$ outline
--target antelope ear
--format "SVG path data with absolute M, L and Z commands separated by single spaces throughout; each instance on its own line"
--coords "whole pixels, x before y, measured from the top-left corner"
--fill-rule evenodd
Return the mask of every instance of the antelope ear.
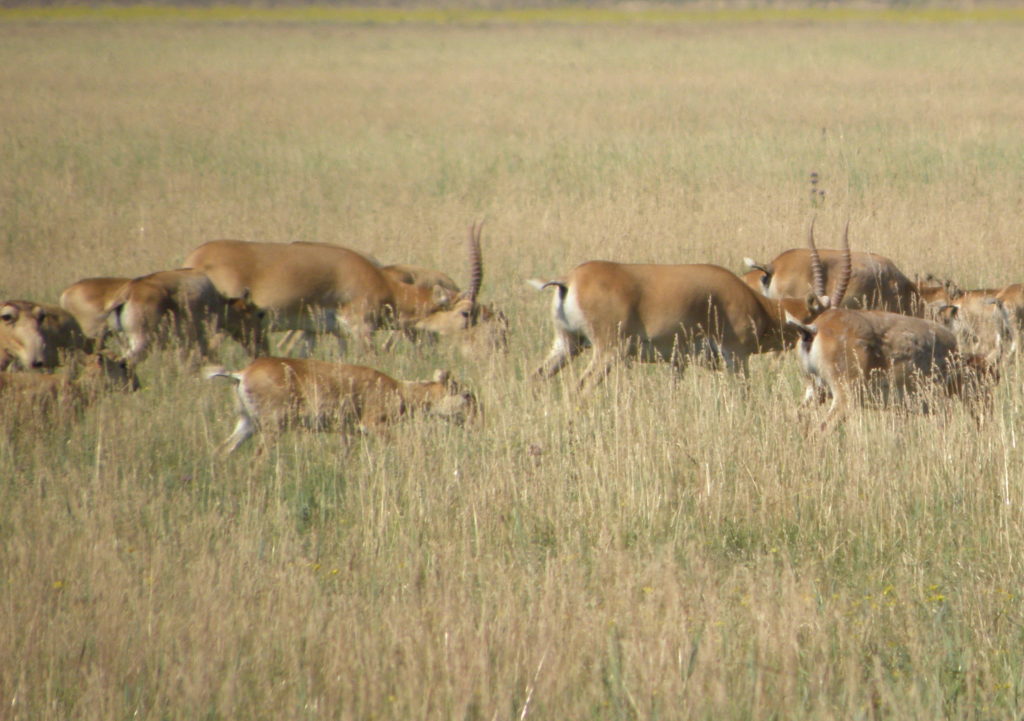
M 437 369 L 434 373 L 432 378 L 433 382 L 438 383 L 442 383 L 447 384 L 451 377 L 449 371 L 441 369 Z
M 810 340 L 817 334 L 817 326 L 814 324 L 805 324 L 800 321 L 787 310 L 785 313 L 787 325 L 795 326 L 804 338 Z
M 432 290 L 432 301 L 438 305 L 447 305 L 452 302 L 453 295 L 451 292 L 440 285 L 435 285 Z
M 831 299 L 827 296 L 818 296 L 812 292 L 807 295 L 806 304 L 810 312 L 814 315 L 821 314 L 831 306 Z
M 946 304 L 939 307 L 936 311 L 937 317 L 946 317 L 950 320 L 957 319 L 959 312 L 959 306 L 951 304 Z

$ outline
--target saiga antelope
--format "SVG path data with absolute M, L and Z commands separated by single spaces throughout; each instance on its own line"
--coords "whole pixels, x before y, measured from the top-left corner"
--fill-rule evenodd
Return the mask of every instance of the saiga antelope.
M 120 290 L 132 278 L 112 277 L 94 277 L 80 280 L 64 289 L 59 298 L 60 307 L 73 316 L 86 336 L 95 340 L 97 349 L 102 348 L 108 328 L 108 320 L 109 312 L 105 310 Z
M 116 318 L 116 326 L 126 334 L 129 348 L 124 358 L 134 365 L 142 361 L 154 341 L 164 344 L 173 339 L 178 343 L 183 354 L 196 351 L 204 358 L 209 356 L 208 330 L 223 332 L 231 336 L 253 356 L 268 352 L 261 314 L 249 301 L 247 295 L 231 299 L 222 296 L 203 272 L 192 269 L 179 269 L 148 274 L 124 284 L 103 310 Z
M 940 305 L 935 308 L 934 319 L 942 324 L 954 333 L 961 351 L 970 350 L 977 353 L 999 353 L 1008 341 L 1012 351 L 1015 346 L 1017 336 L 1007 308 L 999 297 L 1000 293 L 998 289 L 974 291 L 964 291 L 948 304 Z
M 732 272 L 715 265 L 676 265 L 626 264 L 592 260 L 576 267 L 560 280 L 529 281 L 536 289 L 554 288 L 552 312 L 555 334 L 552 348 L 536 374 L 543 378 L 554 376 L 589 344 L 593 346 L 593 357 L 579 380 L 580 391 L 588 391 L 602 381 L 614 364 L 632 355 L 643 361 L 669 361 L 681 372 L 691 357 L 698 356 L 723 361 L 730 371 L 747 373 L 749 355 L 790 347 L 798 337 L 786 324 L 786 313 L 808 321 L 818 310 L 813 302 L 796 298 L 770 299 L 756 292 Z
M 383 273 L 398 282 L 426 289 L 432 289 L 436 286 L 448 291 L 455 297 L 462 292 L 456 283 L 446 274 L 440 271 L 419 266 L 404 264 L 381 265 L 375 258 L 366 254 L 361 254 Z M 278 351 L 283 355 L 290 355 L 294 349 L 301 343 L 306 349 L 307 356 L 310 348 L 315 344 L 314 334 L 300 329 L 288 330 L 277 345 Z
M 981 350 L 990 350 L 1006 338 L 1010 338 L 1010 352 L 1016 352 L 1021 331 L 1024 326 L 1024 284 L 1014 284 L 999 288 L 962 290 L 950 281 L 936 281 L 929 277 L 933 284 L 937 319 L 953 330 L 961 344 L 966 342 Z
M 297 425 L 319 430 L 354 427 L 362 431 L 380 430 L 404 415 L 420 412 L 442 417 L 458 424 L 473 419 L 479 411 L 475 396 L 453 380 L 447 371 L 437 370 L 431 381 L 399 381 L 370 367 L 314 360 L 266 357 L 257 359 L 240 371 L 232 373 L 220 368 L 208 369 L 207 378 L 225 377 L 237 384 L 237 408 L 239 417 L 233 432 L 218 448 L 218 453 L 224 455 L 232 452 L 262 427 L 275 431 Z
M 803 370 L 811 378 L 803 404 L 823 403 L 830 393 L 833 399 L 829 412 L 821 428 L 825 430 L 835 425 L 848 410 L 854 398 L 862 401 L 871 392 L 884 403 L 905 399 L 911 394 L 933 389 L 965 398 L 983 389 L 999 376 L 993 364 L 982 356 L 960 354 L 955 336 L 939 323 L 896 313 L 876 310 L 852 310 L 839 307 L 851 275 L 850 253 L 845 235 L 842 261 L 837 281 L 831 296 L 825 296 L 824 267 L 813 244 L 813 222 L 809 240 L 814 290 L 826 308 L 811 324 L 789 317 L 789 323 L 800 331 L 799 357 Z
M 44 346 L 42 367 L 49 369 L 57 368 L 68 354 L 76 352 L 92 353 L 94 349 L 94 341 L 84 335 L 74 317 L 63 309 L 55 305 L 23 300 L 8 300 L 5 305 L 18 308 L 22 317 L 35 316 L 39 318 L 39 328 L 44 340 Z M 1 368 L 4 362 L 0 362 Z
M 220 293 L 228 297 L 239 297 L 248 289 L 253 304 L 266 311 L 268 330 L 301 330 L 332 333 L 337 336 L 341 352 L 345 351 L 346 335 L 352 335 L 363 349 L 371 347 L 371 333 L 379 328 L 394 327 L 405 330 L 434 313 L 449 309 L 457 295 L 439 286 L 424 288 L 400 282 L 363 255 L 342 247 L 318 243 L 298 242 L 290 244 L 219 240 L 202 244 L 186 258 L 185 265 L 206 272 Z
M 481 244 L 482 222 L 473 224 L 469 230 L 469 242 L 470 285 L 466 292 L 461 291 L 451 278 L 442 272 L 416 266 L 400 264 L 379 266 L 382 272 L 398 282 L 428 290 L 438 287 L 450 292 L 455 299 L 449 310 L 440 310 L 399 331 L 404 335 L 414 337 L 420 336 L 435 339 L 444 339 L 455 343 L 464 356 L 473 358 L 490 351 L 507 351 L 508 322 L 504 313 L 478 301 L 483 278 L 483 266 Z M 296 330 L 289 332 L 279 346 L 282 353 L 288 354 L 300 340 L 308 340 L 308 331 Z M 384 350 L 390 349 L 396 336 L 392 335 L 385 343 Z
M 873 253 L 851 253 L 850 278 L 846 292 L 841 301 L 843 307 L 882 310 L 920 316 L 924 314 L 925 303 L 914 283 L 908 279 L 890 259 Z M 813 288 L 812 254 L 805 248 L 795 248 L 783 252 L 767 264 L 762 265 L 749 258 L 745 258 L 746 265 L 753 270 L 761 271 L 760 285 L 763 294 L 770 298 L 805 297 Z M 843 250 L 822 250 L 818 251 L 826 292 L 833 292 L 845 256 Z

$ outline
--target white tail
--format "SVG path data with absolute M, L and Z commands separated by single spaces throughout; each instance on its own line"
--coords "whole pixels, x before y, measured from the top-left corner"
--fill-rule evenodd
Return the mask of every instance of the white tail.
M 221 366 L 207 366 L 202 371 L 203 377 L 208 380 L 211 380 L 215 378 L 226 378 L 238 384 L 241 380 L 241 375 L 238 373 L 229 371 Z

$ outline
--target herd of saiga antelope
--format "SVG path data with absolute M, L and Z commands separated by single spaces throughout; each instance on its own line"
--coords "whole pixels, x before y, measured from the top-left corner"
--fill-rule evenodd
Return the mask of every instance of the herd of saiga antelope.
M 378 429 L 408 412 L 427 412 L 461 423 L 478 413 L 476 397 L 441 370 L 429 381 L 399 381 L 369 367 L 269 355 L 268 330 L 288 330 L 283 349 L 302 342 L 308 355 L 319 333 L 334 333 L 344 351 L 347 337 L 369 350 L 373 331 L 389 328 L 409 338 L 448 338 L 470 355 L 507 348 L 508 323 L 503 313 L 477 301 L 483 277 L 479 224 L 469 229 L 470 288 L 462 293 L 448 275 L 413 266 L 380 264 L 370 256 L 337 246 L 308 242 L 272 243 L 225 240 L 207 242 L 188 254 L 183 268 L 135 278 L 90 278 L 75 283 L 62 292 L 59 306 L 12 300 L 0 305 L 0 392 L 7 400 L 28 400 L 35 412 L 51 412 L 65 402 L 88 400 L 104 390 L 138 388 L 134 369 L 153 344 L 176 343 L 184 353 L 210 357 L 211 341 L 228 335 L 244 346 L 255 360 L 239 372 L 208 368 L 206 376 L 231 378 L 237 385 L 239 421 L 219 451 L 232 452 L 262 426 L 275 430 L 293 424 Z M 764 266 L 748 259 L 744 277 L 710 264 L 664 265 L 590 261 L 577 266 L 561 279 L 529 282 L 539 289 L 553 288 L 554 344 L 536 375 L 551 378 L 589 344 L 594 353 L 578 384 L 584 393 L 600 383 L 614 365 L 629 358 L 668 361 L 680 372 L 694 359 L 746 375 L 750 354 L 796 348 L 809 382 L 804 404 L 833 400 L 822 430 L 834 426 L 856 399 L 906 403 L 934 392 L 970 400 L 972 408 L 983 407 L 995 382 L 1004 343 L 1016 345 L 1024 318 L 1024 285 L 964 292 L 946 281 L 911 282 L 887 257 L 849 250 L 848 224 L 840 250 L 816 250 L 812 221 L 806 249 L 789 249 Z M 122 354 L 102 349 L 110 327 L 124 334 Z M 979 320 L 996 328 L 991 348 L 979 347 Z M 36 373 L 63 363 L 69 366 L 63 373 Z

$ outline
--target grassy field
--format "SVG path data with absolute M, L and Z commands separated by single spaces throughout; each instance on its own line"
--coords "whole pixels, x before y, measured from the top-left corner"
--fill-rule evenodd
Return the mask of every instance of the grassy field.
M 763 260 L 801 243 L 814 213 L 820 239 L 835 239 L 849 218 L 853 246 L 889 254 L 908 274 L 936 272 L 969 287 L 1021 281 L 1024 228 L 1024 54 L 1020 25 L 993 22 L 753 21 L 357 25 L 343 22 L 44 22 L 8 15 L 0 25 L 0 296 L 53 301 L 70 282 L 92 275 L 134 275 L 177 266 L 192 247 L 215 237 L 336 242 L 394 261 L 441 268 L 465 284 L 464 238 L 469 222 L 484 217 L 485 298 L 507 311 L 513 330 L 510 353 L 470 361 L 441 346 L 357 358 L 399 377 L 423 377 L 443 365 L 478 390 L 486 421 L 475 432 L 417 418 L 395 429 L 389 439 L 291 433 L 260 455 L 254 444 L 224 461 L 210 455 L 234 424 L 229 390 L 156 353 L 141 367 L 144 391 L 99 402 L 80 418 L 45 424 L 6 408 L 0 416 L 0 719 L 458 718 L 463 719 L 1004 719 L 1024 705 L 1024 505 L 1021 371 L 1011 362 L 981 429 L 961 407 L 933 417 L 864 410 L 827 438 L 809 435 L 796 412 L 803 385 L 793 356 L 755 358 L 749 385 L 699 368 L 677 381 L 660 366 L 622 368 L 585 404 L 569 393 L 572 372 L 544 385 L 527 378 L 550 344 L 549 297 L 526 287 L 525 278 L 557 276 L 585 259 L 718 263 L 738 271 L 745 255 Z M 223 362 L 240 368 L 241 351 L 228 347 Z M 811 197 L 812 171 L 825 195 Z

